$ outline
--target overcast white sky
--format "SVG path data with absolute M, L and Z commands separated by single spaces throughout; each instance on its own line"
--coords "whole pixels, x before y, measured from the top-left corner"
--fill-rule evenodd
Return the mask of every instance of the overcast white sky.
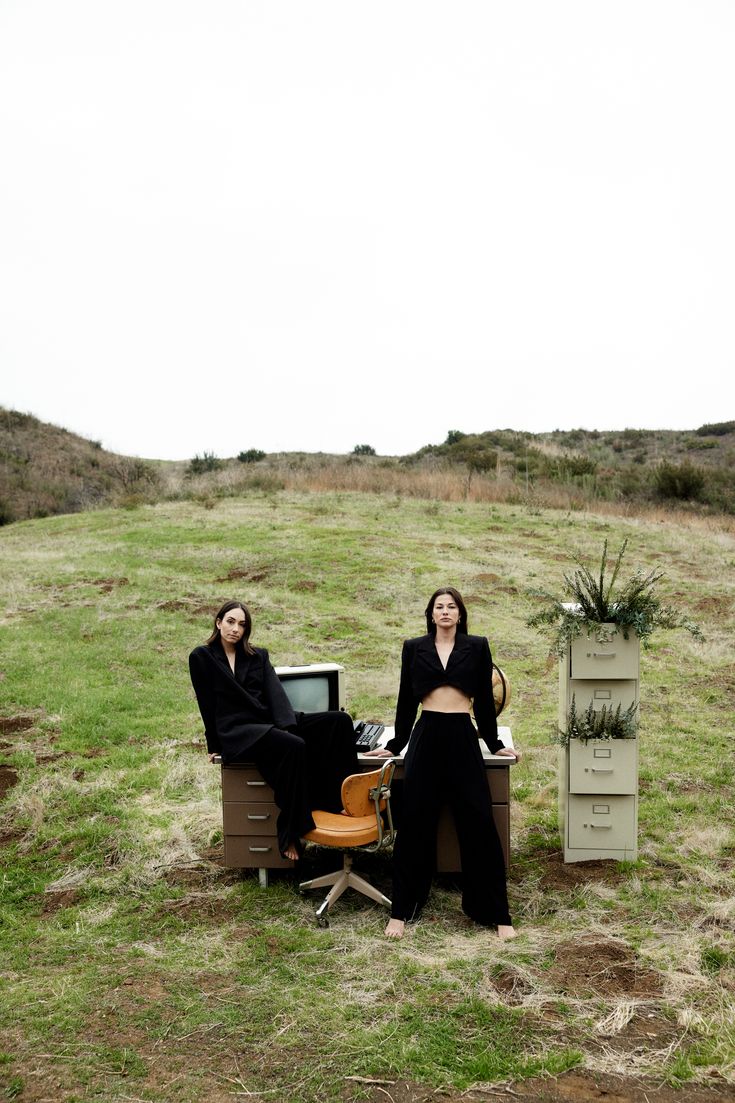
M 225 457 L 247 448 L 345 452 L 364 442 L 385 454 L 402 454 L 444 439 L 449 429 L 686 428 L 735 417 L 735 3 L 728 0 L 370 0 L 0 0 L 0 403 L 97 439 L 111 450 L 156 458 L 186 458 L 206 450 Z

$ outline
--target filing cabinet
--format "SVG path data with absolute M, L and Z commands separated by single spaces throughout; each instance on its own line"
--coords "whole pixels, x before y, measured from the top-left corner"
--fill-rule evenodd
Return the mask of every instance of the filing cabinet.
M 559 751 L 559 821 L 565 863 L 595 859 L 634 860 L 637 854 L 638 779 L 638 738 L 628 739 L 571 740 Z M 573 699 L 578 716 L 589 708 L 626 711 L 631 705 L 639 706 L 640 640 L 631 632 L 627 641 L 616 625 L 603 624 L 575 639 L 559 661 L 559 728 L 565 731 Z

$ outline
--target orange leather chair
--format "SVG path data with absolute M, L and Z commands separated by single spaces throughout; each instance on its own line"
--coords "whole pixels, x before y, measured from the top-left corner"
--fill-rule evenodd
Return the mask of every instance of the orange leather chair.
M 342 869 L 299 884 L 300 891 L 331 886 L 327 896 L 315 912 L 319 926 L 329 926 L 328 910 L 347 888 L 351 888 L 390 908 L 391 901 L 364 879 L 352 871 L 352 849 L 357 848 L 367 852 L 374 852 L 392 843 L 395 835 L 390 804 L 390 787 L 395 767 L 393 760 L 386 760 L 378 770 L 351 775 L 343 781 L 341 792 L 343 811 L 339 814 L 316 810 L 312 812 L 316 827 L 304 837 L 308 841 L 324 846 L 345 849 Z

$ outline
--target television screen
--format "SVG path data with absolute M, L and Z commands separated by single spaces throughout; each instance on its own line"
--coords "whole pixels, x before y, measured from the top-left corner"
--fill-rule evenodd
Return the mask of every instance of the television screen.
M 325 663 L 299 667 L 276 667 L 276 672 L 295 711 L 308 712 L 316 712 L 341 709 L 345 708 L 344 667 L 333 663 Z

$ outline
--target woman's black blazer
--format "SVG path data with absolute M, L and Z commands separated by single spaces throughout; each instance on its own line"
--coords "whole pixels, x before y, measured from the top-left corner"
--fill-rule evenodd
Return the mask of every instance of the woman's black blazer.
M 255 648 L 251 656 L 238 648 L 234 675 L 221 644 L 218 639 L 211 645 L 203 645 L 194 649 L 189 656 L 190 675 L 204 724 L 208 751 L 220 753 L 224 762 L 235 761 L 262 736 L 274 727 L 289 729 L 296 725 L 296 716 L 269 659 L 267 649 Z
M 408 742 L 420 702 L 431 690 L 444 685 L 454 686 L 473 700 L 473 710 L 479 735 L 492 753 L 504 745 L 498 738 L 495 705 L 492 690 L 492 659 L 488 640 L 484 637 L 458 633 L 445 670 L 438 655 L 433 634 L 404 641 L 403 647 L 400 685 L 395 716 L 395 737 L 386 745 L 392 753 L 400 753 Z

